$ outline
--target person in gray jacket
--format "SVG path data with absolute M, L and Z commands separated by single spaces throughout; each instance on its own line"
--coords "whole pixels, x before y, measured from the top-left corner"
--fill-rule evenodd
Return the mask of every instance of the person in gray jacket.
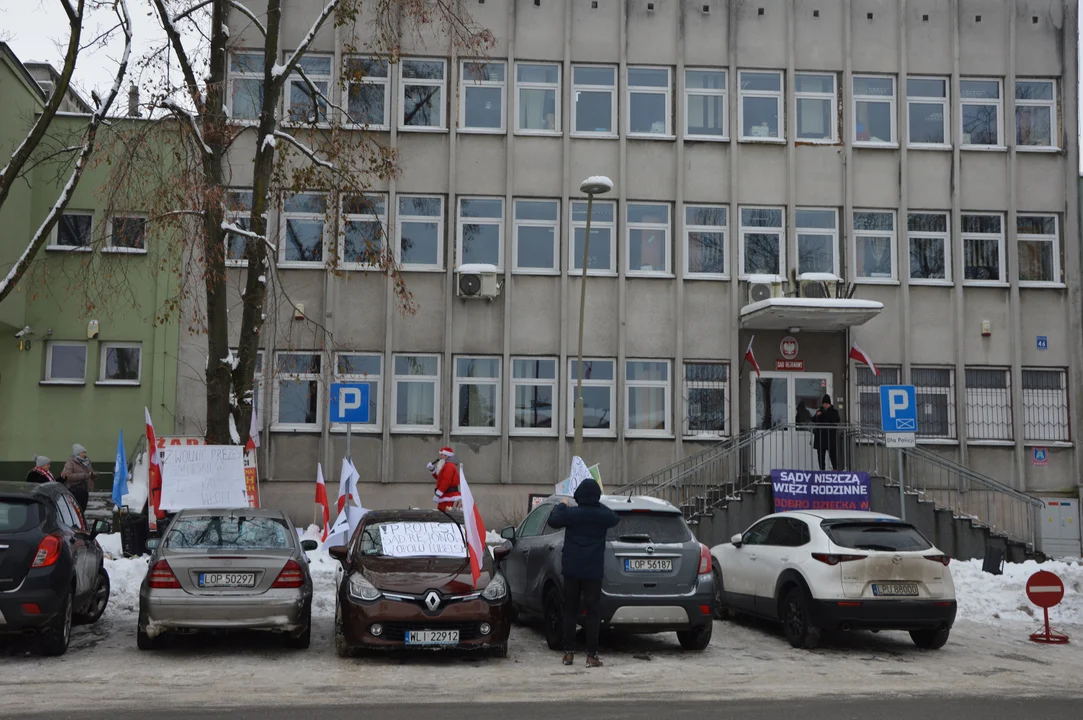
M 81 511 L 85 513 L 89 499 L 89 492 L 94 490 L 94 480 L 98 474 L 93 470 L 85 447 L 79 444 L 73 444 L 72 456 L 66 463 L 61 474 L 61 479 L 72 493 Z

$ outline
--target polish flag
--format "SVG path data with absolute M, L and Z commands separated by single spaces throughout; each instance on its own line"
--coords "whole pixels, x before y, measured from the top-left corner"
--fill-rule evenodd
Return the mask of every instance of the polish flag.
M 149 461 L 149 505 L 152 528 L 156 529 L 157 525 L 156 520 L 165 518 L 165 513 L 159 509 L 162 489 L 162 475 L 156 438 L 149 410 L 145 408 L 145 419 Z
M 318 463 L 316 491 L 315 492 L 315 504 L 322 507 L 322 516 L 323 520 L 322 525 L 323 530 L 322 535 L 322 541 L 326 542 L 329 533 L 330 525 L 330 514 L 328 497 L 324 477 L 322 471 L 322 465 Z
M 744 356 L 744 360 L 750 363 L 752 367 L 755 371 L 758 378 L 761 375 L 759 366 L 754 355 L 753 347 L 754 336 L 751 340 Z
M 337 512 L 341 515 L 347 506 L 347 500 L 350 499 L 357 501 L 357 497 L 352 494 L 356 492 L 356 480 L 359 479 L 359 474 L 355 467 L 349 459 L 344 457 L 340 479 L 339 492 L 337 500 Z
M 480 513 L 475 504 L 473 496 L 468 484 L 461 463 L 459 467 L 460 483 L 460 489 L 465 525 L 468 547 L 468 553 L 473 584 L 476 590 L 481 572 L 483 553 L 487 552 L 485 545 L 486 530 Z
M 251 416 L 250 427 L 250 437 L 245 449 L 255 449 L 260 447 L 259 423 L 258 414 L 256 409 L 253 405 Z
M 869 355 L 862 350 L 856 343 L 852 343 L 849 353 L 849 359 L 866 364 L 872 371 L 875 375 L 879 375 L 879 372 Z

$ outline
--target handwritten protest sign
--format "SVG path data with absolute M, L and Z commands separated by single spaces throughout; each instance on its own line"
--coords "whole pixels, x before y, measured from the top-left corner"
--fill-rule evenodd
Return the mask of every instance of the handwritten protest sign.
M 394 557 L 466 557 L 466 549 L 463 539 L 463 533 L 458 525 L 447 522 L 397 522 L 379 524 L 382 555 Z
M 172 512 L 190 508 L 217 508 L 248 507 L 249 499 L 246 483 L 244 448 L 238 446 L 186 445 L 182 446 L 168 446 L 161 450 L 161 456 L 163 476 L 162 483 L 161 509 Z
M 600 485 L 600 474 L 597 469 L 597 465 L 592 468 L 588 468 L 580 456 L 574 456 L 572 462 L 571 471 L 569 477 L 555 486 L 555 494 L 562 495 L 574 495 L 575 491 L 584 480 L 593 479 L 598 480 Z
M 868 472 L 839 472 L 780 470 L 772 470 L 772 487 L 775 512 L 782 512 L 790 510 L 855 510 L 868 511 L 870 506 L 870 481 Z

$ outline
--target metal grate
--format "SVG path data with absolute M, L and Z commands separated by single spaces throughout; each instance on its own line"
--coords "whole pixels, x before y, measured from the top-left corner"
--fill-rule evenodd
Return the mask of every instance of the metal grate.
M 916 398 L 918 409 L 918 437 L 930 439 L 957 439 L 954 376 L 954 370 L 950 368 L 922 367 L 913 367 L 911 371 L 911 380 L 916 389 Z
M 879 375 L 874 374 L 868 367 L 858 367 L 857 368 L 857 382 L 858 404 L 857 416 L 862 427 L 866 427 L 879 429 L 881 425 L 880 394 L 879 388 L 883 385 L 893 385 L 900 384 L 901 374 L 901 368 L 888 366 L 878 366 Z
M 966 403 L 967 435 L 969 440 L 1002 440 L 1007 441 L 1013 438 L 1010 371 L 1002 368 L 967 368 L 965 372 L 966 376 Z
M 1068 409 L 1067 375 L 1064 369 L 1023 369 L 1022 374 L 1022 396 L 1024 419 L 1024 441 L 1068 442 L 1070 438 L 1070 429 Z
M 694 437 L 723 437 L 729 434 L 729 414 L 728 410 L 729 398 L 729 365 L 725 363 L 713 363 L 689 362 L 684 364 L 684 400 L 685 406 L 684 435 Z

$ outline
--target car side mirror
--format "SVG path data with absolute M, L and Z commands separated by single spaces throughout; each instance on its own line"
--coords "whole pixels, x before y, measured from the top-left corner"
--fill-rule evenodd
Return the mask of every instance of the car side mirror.
M 502 529 L 500 533 L 501 538 L 514 542 L 516 538 L 516 531 L 514 526 L 509 526 Z
M 319 548 L 319 544 L 317 541 L 310 539 L 306 539 L 301 541 L 301 549 L 306 552 L 310 552 L 315 551 Z
M 737 534 L 731 538 L 731 542 L 735 547 L 740 548 L 743 544 L 743 535 Z
M 146 540 L 146 548 L 152 551 L 157 549 L 160 544 L 160 540 L 156 538 Z
M 511 548 L 505 545 L 505 546 L 494 547 L 493 552 L 494 560 L 498 565 L 509 556 L 511 552 Z
M 331 557 L 339 561 L 341 565 L 345 568 L 348 560 L 348 551 L 346 546 L 339 545 L 328 548 L 328 553 Z
M 113 532 L 112 524 L 108 520 L 98 519 L 93 523 L 91 531 L 92 538 L 100 534 L 109 534 Z

